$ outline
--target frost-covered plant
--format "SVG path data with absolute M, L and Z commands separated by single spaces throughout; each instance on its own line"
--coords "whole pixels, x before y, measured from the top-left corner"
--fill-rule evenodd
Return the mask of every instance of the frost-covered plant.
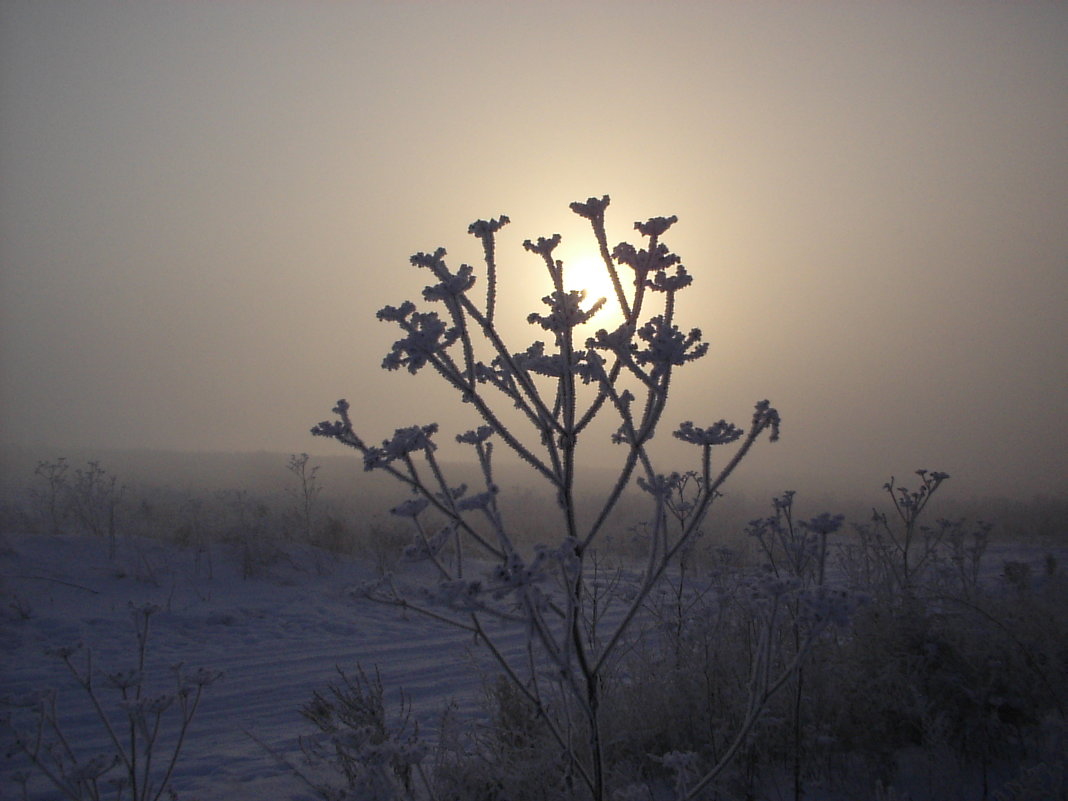
M 706 582 L 699 584 L 690 580 L 690 572 L 698 540 L 704 533 L 698 528 L 678 555 L 676 569 L 664 575 L 662 586 L 648 607 L 649 611 L 667 633 L 674 649 L 678 650 L 688 621 L 695 613 L 712 587 Z M 688 519 L 695 509 L 695 500 L 700 497 L 702 489 L 702 476 L 692 470 L 685 473 L 673 473 L 666 477 L 664 507 L 667 513 L 666 524 L 678 533 L 685 530 Z M 648 524 L 641 521 L 637 527 L 639 539 L 647 540 Z
M 13 752 L 24 754 L 61 796 L 72 801 L 97 800 L 108 794 L 117 800 L 156 801 L 170 790 L 170 782 L 184 744 L 186 734 L 198 708 L 203 691 L 222 674 L 201 668 L 188 672 L 180 664 L 172 666 L 176 681 L 172 692 L 152 693 L 145 670 L 150 620 L 160 607 L 151 604 L 130 607 L 137 641 L 137 665 L 127 670 L 103 673 L 93 666 L 92 651 L 84 649 L 84 664 L 76 664 L 75 656 L 82 650 L 81 645 L 53 650 L 86 696 L 107 737 L 106 751 L 87 757 L 65 731 L 55 690 L 45 691 L 22 706 L 21 711 L 29 713 L 29 721 L 19 720 L 17 707 L 6 721 L 13 733 Z M 101 682 L 118 693 L 117 709 L 106 710 L 99 688 Z
M 97 461 L 89 461 L 84 469 L 75 469 L 73 480 L 67 484 L 70 512 L 86 531 L 95 536 L 108 538 L 109 546 L 109 558 L 114 558 L 117 545 L 116 514 L 125 490 L 115 475 L 109 474 Z
M 940 598 L 929 604 L 919 597 L 905 607 L 895 602 L 873 603 L 858 612 L 849 636 L 817 663 L 823 670 L 812 674 L 812 694 L 818 701 L 828 743 L 828 764 L 848 756 L 861 771 L 866 766 L 886 781 L 907 777 L 908 768 L 895 763 L 898 756 L 914 751 L 921 755 L 932 790 L 915 798 L 989 797 L 998 776 L 1050 758 L 1063 762 L 1066 670 L 1065 588 L 1052 583 L 1033 599 L 1013 593 L 982 594 L 977 602 Z
M 971 523 L 962 518 L 937 518 L 933 525 L 922 523 L 921 519 L 934 493 L 949 476 L 946 472 L 915 470 L 922 482 L 915 491 L 896 485 L 893 478 L 882 487 L 893 503 L 893 514 L 874 510 L 869 523 L 855 526 L 858 537 L 856 544 L 844 543 L 840 550 L 840 563 L 850 575 L 854 584 L 871 588 L 887 598 L 909 599 L 922 587 L 928 591 L 949 592 L 970 598 L 978 592 L 983 558 L 986 552 L 991 525 L 982 521 Z
M 777 580 L 792 583 L 797 592 L 785 602 L 790 617 L 789 630 L 789 649 L 798 654 L 811 639 L 813 627 L 832 619 L 842 623 L 851 605 L 851 599 L 841 593 L 829 591 L 826 584 L 828 537 L 841 527 L 844 517 L 825 513 L 806 521 L 795 520 L 794 510 L 795 492 L 788 491 L 773 500 L 774 515 L 752 521 L 746 532 L 756 539 L 766 560 L 765 570 Z M 804 669 L 799 667 L 793 681 L 793 699 L 789 710 L 792 759 L 792 780 L 795 798 L 802 798 L 802 755 L 804 735 L 803 701 L 805 696 Z
M 44 516 L 46 529 L 52 534 L 62 533 L 64 522 L 72 520 L 86 533 L 102 538 L 107 537 L 109 545 L 109 558 L 114 558 L 117 545 L 117 515 L 126 488 L 97 461 L 88 461 L 84 467 L 71 471 L 67 458 L 59 457 L 53 462 L 39 461 L 33 473 L 44 481 L 45 488 L 31 488 L 29 496 L 37 508 L 37 516 Z
M 949 548 L 948 563 L 945 572 L 952 576 L 952 580 L 964 598 L 972 598 L 979 592 L 982 561 L 987 548 L 991 524 L 981 521 L 969 525 L 963 518 L 955 519 L 939 518 L 937 524 L 941 531 L 938 539 Z
M 679 327 L 677 296 L 693 282 L 687 270 L 661 239 L 678 218 L 656 217 L 635 224 L 645 247 L 622 242 L 610 250 L 605 225 L 608 196 L 571 204 L 571 210 L 589 222 L 623 319 L 616 329 L 581 334 L 606 304 L 604 297 L 589 302 L 584 291 L 566 289 L 566 265 L 554 256 L 561 235 L 524 241 L 524 247 L 543 262 L 551 287 L 527 322 L 547 335 L 519 350 L 508 345 L 498 323 L 496 237 L 508 217 L 475 221 L 468 230 L 483 246 L 485 293 L 476 298 L 478 278 L 472 265 L 448 266 L 444 248 L 412 256 L 411 264 L 432 274 L 422 298 L 443 311 L 422 311 L 411 301 L 380 309 L 378 319 L 396 325 L 402 333 L 382 362 L 385 369 L 417 373 L 429 366 L 478 414 L 484 424 L 456 438 L 472 448 L 483 478 L 476 489 L 450 483 L 437 456 L 437 424 L 412 425 L 374 446 L 357 433 L 350 404 L 342 399 L 333 409 L 338 418 L 315 425 L 311 433 L 333 439 L 360 452 L 366 469 L 386 471 L 413 492 L 394 512 L 413 521 L 416 536 L 407 557 L 430 562 L 437 575 L 436 583 L 415 597 L 388 578 L 366 590 L 371 598 L 418 611 L 468 631 L 486 645 L 514 686 L 531 702 L 566 757 L 569 776 L 597 801 L 608 796 L 601 706 L 611 670 L 648 597 L 691 544 L 720 489 L 762 434 L 778 439 L 780 417 L 768 401 L 760 401 L 744 430 L 722 419 L 701 427 L 688 420 L 673 435 L 698 449 L 693 495 L 681 524 L 672 528 L 673 475 L 657 470 L 649 447 L 664 415 L 675 372 L 708 354 L 700 329 Z M 646 493 L 649 509 L 645 561 L 623 609 L 610 620 L 593 621 L 588 583 L 589 558 L 623 492 L 634 482 Z M 555 493 L 560 540 L 522 553 L 500 507 L 492 457 L 498 442 L 520 458 Z M 620 449 L 618 477 L 586 523 L 581 523 L 574 490 L 580 457 L 594 419 L 603 414 L 613 418 L 612 442 Z M 488 621 L 513 621 L 528 633 L 528 647 L 518 660 L 498 649 Z M 781 678 L 769 665 L 753 674 L 751 715 L 744 722 L 750 728 Z M 713 460 L 713 451 L 734 444 L 731 456 Z
M 214 563 L 212 553 L 212 541 L 209 536 L 203 499 L 190 496 L 182 500 L 177 512 L 179 523 L 173 534 L 179 544 L 190 547 L 193 551 L 195 575 L 199 576 L 202 568 L 206 569 L 206 576 L 209 581 L 214 580 Z
M 31 495 L 43 509 L 47 519 L 49 533 L 54 534 L 60 533 L 63 521 L 67 515 L 66 494 L 68 490 L 67 473 L 69 466 L 64 456 L 59 458 L 52 462 L 39 461 L 33 473 L 45 481 L 46 486 L 43 490 L 33 489 Z
M 278 558 L 280 553 L 274 538 L 270 523 L 271 511 L 265 502 L 256 498 L 245 489 L 225 491 L 219 494 L 226 503 L 226 523 L 224 535 L 227 539 L 237 543 L 241 549 L 242 577 L 247 579 L 260 574 L 268 566 Z
M 309 466 L 310 457 L 306 452 L 298 455 L 290 455 L 285 468 L 296 478 L 297 486 L 286 489 L 294 502 L 293 515 L 296 520 L 299 531 L 305 542 L 313 542 L 314 525 L 318 511 L 317 506 L 318 499 L 323 489 L 317 475 L 319 469 L 318 465 Z
M 920 477 L 920 485 L 915 491 L 896 484 L 893 476 L 883 487 L 893 505 L 893 515 L 874 509 L 870 523 L 856 526 L 860 541 L 861 556 L 865 561 L 865 581 L 872 586 L 878 586 L 886 595 L 908 599 L 912 596 L 922 575 L 936 561 L 945 527 L 932 528 L 919 522 L 933 495 L 950 475 L 943 472 L 921 469 L 914 472 Z
M 844 517 L 840 515 L 823 514 L 808 521 L 795 521 L 793 504 L 795 492 L 788 491 L 773 500 L 774 515 L 751 521 L 747 529 L 747 534 L 756 540 L 766 560 L 766 569 L 778 578 L 789 577 L 806 587 L 815 586 L 820 587 L 825 584 L 828 546 L 827 537 L 841 527 Z
M 340 681 L 331 685 L 327 693 L 315 692 L 311 701 L 302 708 L 302 715 L 319 729 L 319 734 L 311 738 L 302 738 L 302 749 L 312 765 L 327 764 L 345 781 L 342 786 L 310 778 L 301 771 L 296 772 L 324 801 L 337 801 L 344 798 L 379 801 L 415 798 L 415 776 L 421 777 L 423 786 L 430 787 L 422 766 L 429 749 L 419 734 L 419 726 L 410 720 L 410 704 L 402 696 L 399 716 L 392 717 L 387 713 L 382 682 L 377 669 L 371 677 L 357 664 L 356 674 L 349 674 L 338 668 Z
M 917 492 L 896 491 L 902 506 L 897 525 L 878 517 L 879 526 L 859 526 L 861 544 L 841 551 L 853 586 L 870 590 L 873 599 L 855 614 L 848 636 L 821 650 L 805 671 L 807 709 L 817 710 L 827 767 L 848 756 L 860 772 L 871 771 L 885 782 L 906 781 L 922 772 L 927 792 L 910 792 L 913 798 L 990 797 L 996 782 L 1056 753 L 1063 762 L 1063 740 L 1050 734 L 1063 730 L 1065 695 L 1065 585 L 1053 572 L 1038 592 L 1023 592 L 980 578 L 989 525 L 940 518 L 932 527 L 919 521 L 931 493 L 931 474 Z M 909 528 L 913 533 L 911 557 L 906 562 L 904 545 Z M 939 484 L 946 474 L 933 474 Z

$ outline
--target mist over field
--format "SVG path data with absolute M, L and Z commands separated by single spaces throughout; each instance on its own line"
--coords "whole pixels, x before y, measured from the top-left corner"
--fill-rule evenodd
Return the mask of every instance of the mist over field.
M 756 799 L 963 801 L 1068 799 L 1068 180 L 1068 4 L 1061 2 L 504 2 L 3 0 L 0 20 L 0 797 L 51 798 L 598 801 Z
M 145 528 L 152 536 L 173 537 L 182 528 L 189 505 L 217 510 L 240 505 L 270 507 L 273 527 L 293 508 L 300 483 L 286 465 L 296 455 L 266 451 L 226 453 L 103 449 L 58 449 L 0 446 L 0 517 L 9 528 L 39 530 L 42 499 L 48 486 L 37 466 L 66 462 L 68 480 L 95 461 L 123 491 L 117 509 L 123 527 Z M 730 547 L 748 551 L 753 546 L 744 532 L 750 521 L 773 513 L 773 501 L 787 491 L 796 491 L 799 514 L 811 516 L 824 512 L 844 515 L 850 525 L 869 522 L 873 509 L 888 513 L 893 509 L 883 484 L 893 477 L 898 485 L 916 490 L 920 483 L 913 471 L 881 476 L 877 484 L 852 491 L 828 483 L 775 472 L 743 469 L 728 482 L 709 514 L 702 548 Z M 315 485 L 322 490 L 317 517 L 342 523 L 356 543 L 387 529 L 399 534 L 400 540 L 383 540 L 382 547 L 398 552 L 409 536 L 405 523 L 389 511 L 412 496 L 409 490 L 381 471 L 366 472 L 358 453 L 309 456 L 308 469 L 315 469 Z M 1068 543 L 1068 498 L 1040 493 L 1018 497 L 1006 493 L 974 494 L 959 490 L 951 476 L 930 509 L 932 517 L 990 523 L 992 536 L 999 542 L 1031 542 L 1059 548 Z M 559 536 L 560 514 L 553 491 L 522 465 L 504 459 L 496 474 L 505 521 L 529 545 L 552 543 Z M 630 543 L 652 513 L 647 495 L 633 486 L 611 518 L 607 532 L 613 547 Z M 580 518 L 588 523 L 601 508 L 617 474 L 610 469 L 582 469 L 575 484 Z M 477 465 L 471 460 L 443 463 L 453 485 L 468 484 L 473 494 L 482 482 Z
M 561 232 L 564 262 L 578 265 L 592 254 L 589 227 L 568 210 L 569 202 L 609 193 L 608 241 L 635 240 L 633 221 L 675 213 L 680 219 L 665 238 L 696 280 L 678 309 L 682 327 L 699 326 L 712 350 L 675 381 L 665 422 L 747 421 L 755 401 L 769 397 L 784 417 L 781 442 L 757 449 L 735 479 L 735 490 L 763 499 L 789 488 L 860 499 L 918 468 L 947 471 L 956 498 L 1062 496 L 1068 488 L 1068 321 L 1068 9 L 1064 4 L 646 3 L 65 3 L 4 2 L 0 12 L 0 441 L 43 457 L 114 450 L 336 455 L 340 448 L 307 434 L 339 398 L 348 398 L 365 439 L 376 443 L 400 426 L 439 421 L 445 441 L 477 422 L 439 380 L 379 369 L 397 332 L 373 317 L 381 306 L 417 298 L 428 278 L 407 264 L 410 254 L 445 246 L 451 265 L 476 264 L 476 291 L 484 289 L 479 243 L 465 232 L 470 221 L 507 213 L 513 222 L 500 233 L 501 313 L 513 348 L 544 335 L 524 322 L 550 286 L 537 257 L 522 250 L 522 240 Z M 590 432 L 582 469 L 612 471 L 622 456 L 607 443 L 611 428 Z M 695 466 L 665 426 L 658 436 L 663 471 Z

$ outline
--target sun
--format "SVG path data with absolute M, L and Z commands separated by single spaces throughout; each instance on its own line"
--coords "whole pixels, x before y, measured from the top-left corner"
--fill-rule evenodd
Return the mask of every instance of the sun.
M 588 308 L 600 298 L 605 298 L 605 305 L 598 314 L 593 317 L 589 324 L 598 328 L 613 328 L 622 322 L 622 314 L 613 284 L 603 261 L 598 254 L 582 254 L 570 259 L 564 259 L 564 284 L 566 290 L 586 290 L 586 299 L 582 307 Z

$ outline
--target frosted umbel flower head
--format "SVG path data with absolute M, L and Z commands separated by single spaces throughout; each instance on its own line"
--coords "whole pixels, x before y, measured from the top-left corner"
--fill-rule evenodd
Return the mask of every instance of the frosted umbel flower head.
M 518 254 L 539 264 L 546 279 L 523 326 L 506 329 L 498 323 L 498 282 L 510 278 L 509 265 L 500 263 L 500 237 L 510 219 L 504 215 L 474 221 L 467 230 L 482 244 L 483 265 L 451 267 L 442 246 L 414 254 L 410 264 L 431 276 L 419 298 L 381 307 L 377 319 L 400 330 L 381 365 L 387 370 L 443 379 L 479 424 L 455 438 L 477 461 L 480 487 L 450 482 L 434 441 L 437 424 L 409 425 L 373 446 L 357 433 L 348 401 L 335 404 L 336 420 L 320 422 L 311 433 L 336 440 L 360 452 L 366 469 L 390 474 L 409 494 L 391 510 L 413 534 L 407 557 L 431 565 L 434 582 L 413 595 L 384 580 L 367 590 L 370 597 L 466 630 L 481 642 L 494 642 L 485 620 L 522 625 L 531 646 L 521 660 L 490 646 L 495 659 L 565 748 L 573 736 L 568 719 L 592 721 L 588 742 L 570 756 L 570 769 L 596 799 L 604 798 L 603 747 L 596 710 L 609 667 L 622 649 L 636 616 L 673 563 L 684 559 L 721 487 L 765 431 L 772 442 L 779 437 L 780 416 L 767 400 L 757 403 L 747 429 L 721 420 L 702 427 L 689 420 L 674 429 L 675 438 L 698 447 L 697 469 L 658 471 L 649 447 L 664 416 L 676 372 L 702 362 L 711 349 L 700 328 L 683 324 L 679 299 L 695 284 L 695 275 L 663 241 L 679 218 L 659 215 L 633 224 L 640 241 L 609 244 L 606 215 L 611 199 L 605 195 L 571 203 L 570 210 L 587 222 L 622 317 L 612 326 L 596 327 L 605 316 L 605 302 L 570 286 L 559 232 L 527 238 Z M 596 608 L 597 587 L 588 586 L 589 557 L 626 489 L 637 483 L 650 507 L 645 569 L 624 610 L 609 623 Z M 525 554 L 503 505 L 493 457 L 501 447 L 520 460 L 548 489 L 553 500 L 536 522 L 557 539 Z M 588 445 L 611 441 L 619 470 L 603 498 L 581 515 L 575 486 Z M 564 695 L 551 705 L 543 682 L 546 674 Z M 534 332 L 526 342 L 508 342 L 515 332 Z M 598 418 L 608 418 L 608 427 L 591 425 Z

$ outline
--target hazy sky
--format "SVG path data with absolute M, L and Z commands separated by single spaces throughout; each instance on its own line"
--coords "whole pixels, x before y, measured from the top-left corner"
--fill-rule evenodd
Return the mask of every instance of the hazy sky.
M 856 3 L 616 3 L 67 2 L 4 0 L 0 4 L 0 372 L 0 440 L 61 446 L 336 452 L 341 447 L 307 436 L 339 397 L 349 397 L 373 440 L 401 425 L 438 420 L 450 435 L 468 424 L 431 374 L 389 374 L 378 367 L 396 332 L 373 318 L 378 307 L 416 297 L 426 279 L 406 262 L 411 253 L 444 245 L 454 265 L 480 258 L 467 224 L 503 213 L 512 217 L 498 244 L 505 291 L 529 298 L 513 306 L 512 340 L 523 345 L 535 336 L 522 319 L 546 290 L 545 277 L 521 240 L 560 231 L 573 255 L 589 250 L 585 227 L 567 208 L 570 201 L 610 193 L 609 237 L 634 241 L 633 221 L 677 213 L 679 222 L 666 238 L 696 279 L 681 301 L 681 323 L 702 327 L 713 353 L 681 374 L 665 421 L 747 420 L 753 402 L 768 396 L 784 415 L 783 440 L 759 453 L 747 469 L 782 484 L 878 487 L 887 476 L 923 467 L 951 472 L 958 492 L 1060 492 L 1068 485 L 1068 6 L 1059 2 Z

